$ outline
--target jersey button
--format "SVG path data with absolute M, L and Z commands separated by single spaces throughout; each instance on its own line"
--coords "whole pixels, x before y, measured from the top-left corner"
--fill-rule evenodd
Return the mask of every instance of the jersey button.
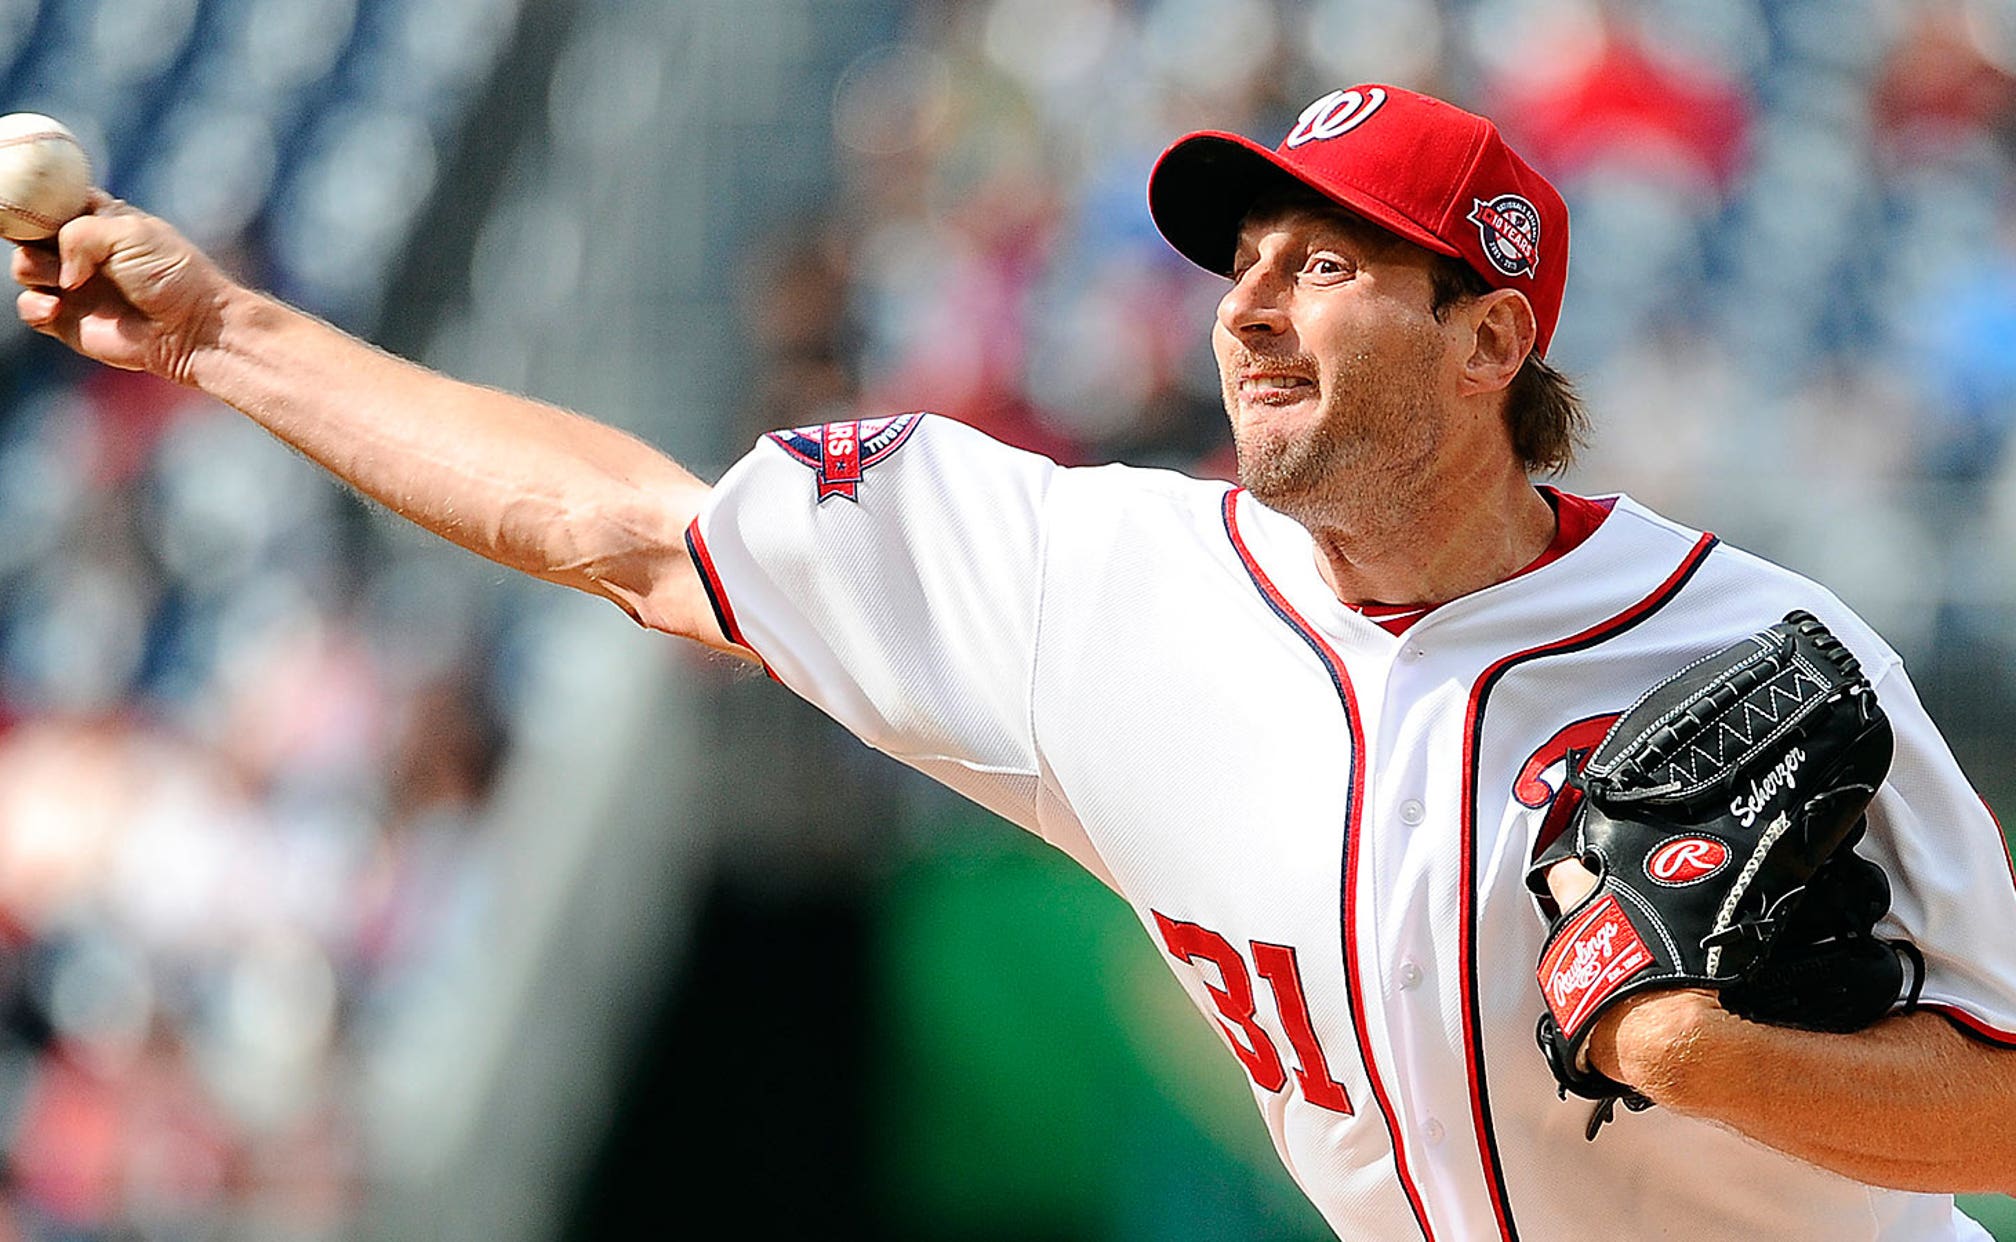
M 1437 1119 L 1429 1118 L 1423 1128 L 1423 1133 L 1426 1140 L 1431 1146 L 1438 1145 L 1446 1138 L 1446 1131 L 1444 1127 Z
M 1424 973 L 1419 965 L 1409 958 L 1403 962 L 1399 971 L 1399 986 L 1404 990 L 1411 990 L 1419 986 L 1424 977 Z
M 1402 822 L 1410 827 L 1420 824 L 1426 815 L 1424 805 L 1419 801 L 1412 798 L 1402 802 L 1399 808 L 1399 815 Z

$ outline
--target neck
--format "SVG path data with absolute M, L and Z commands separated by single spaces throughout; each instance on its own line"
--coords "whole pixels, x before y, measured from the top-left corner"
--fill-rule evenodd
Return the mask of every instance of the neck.
M 1301 518 L 1312 534 L 1319 571 L 1338 598 L 1346 603 L 1439 604 L 1510 578 L 1545 551 L 1557 528 L 1553 509 L 1508 454 L 1462 463 L 1439 463 L 1407 480 L 1390 480 L 1395 486 L 1366 488 L 1335 499 L 1316 520 Z

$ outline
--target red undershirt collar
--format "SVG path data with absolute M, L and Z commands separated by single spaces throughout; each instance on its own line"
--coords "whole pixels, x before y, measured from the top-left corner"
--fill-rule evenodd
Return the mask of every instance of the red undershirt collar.
M 1559 559 L 1587 540 L 1610 514 L 1615 504 L 1615 498 L 1592 499 L 1565 492 L 1550 486 L 1540 485 L 1537 489 L 1556 514 L 1557 528 L 1553 538 L 1538 556 L 1511 576 L 1515 578 L 1535 571 Z M 1346 603 L 1346 606 L 1395 635 L 1402 634 L 1437 604 Z

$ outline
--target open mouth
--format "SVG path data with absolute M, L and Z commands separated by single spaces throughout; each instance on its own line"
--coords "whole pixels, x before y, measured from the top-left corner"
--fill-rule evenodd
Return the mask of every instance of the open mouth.
M 1254 373 L 1240 376 L 1237 387 L 1242 398 L 1263 403 L 1283 403 L 1299 399 L 1314 391 L 1314 380 L 1298 375 L 1271 373 Z

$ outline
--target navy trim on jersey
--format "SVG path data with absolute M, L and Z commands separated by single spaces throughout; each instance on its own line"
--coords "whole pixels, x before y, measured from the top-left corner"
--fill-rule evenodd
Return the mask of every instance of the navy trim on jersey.
M 1461 936 L 1459 943 L 1459 974 L 1464 990 L 1462 1033 L 1474 1124 L 1482 1166 L 1503 1242 L 1517 1242 L 1518 1235 L 1503 1174 L 1489 1106 L 1476 967 L 1478 865 L 1475 833 L 1478 799 L 1477 756 L 1481 745 L 1484 711 L 1490 692 L 1508 670 L 1530 660 L 1587 649 L 1629 631 L 1664 607 L 1686 586 L 1718 542 L 1714 535 L 1703 533 L 1676 569 L 1656 589 L 1623 612 L 1569 637 L 1507 655 L 1490 665 L 1474 684 L 1468 709 L 1463 760 L 1465 788 L 1461 809 L 1460 847 L 1466 871 L 1459 893 Z
M 696 568 L 702 587 L 722 634 L 732 642 L 747 647 L 718 578 L 717 572 L 700 533 L 698 519 L 689 523 L 684 536 L 689 556 Z
M 1424 1239 L 1434 1242 L 1426 1210 L 1411 1173 L 1395 1115 L 1372 1055 L 1358 980 L 1357 941 L 1355 930 L 1357 846 L 1364 798 L 1366 752 L 1363 726 L 1354 690 L 1341 659 L 1310 624 L 1303 619 L 1269 579 L 1248 548 L 1239 531 L 1236 502 L 1243 489 L 1235 488 L 1226 491 L 1222 504 L 1222 520 L 1230 542 L 1257 590 L 1275 614 L 1311 648 L 1329 675 L 1344 707 L 1351 744 L 1351 779 L 1347 804 L 1340 902 L 1345 990 L 1352 1015 L 1356 1044 L 1380 1114 L 1388 1131 L 1398 1177 Z
M 773 680 L 780 680 L 766 661 L 745 638 L 736 621 L 733 610 L 700 530 L 699 518 L 695 517 L 689 524 L 684 536 L 687 549 L 706 597 L 721 631 L 729 641 L 755 654 L 762 663 L 765 673 Z

